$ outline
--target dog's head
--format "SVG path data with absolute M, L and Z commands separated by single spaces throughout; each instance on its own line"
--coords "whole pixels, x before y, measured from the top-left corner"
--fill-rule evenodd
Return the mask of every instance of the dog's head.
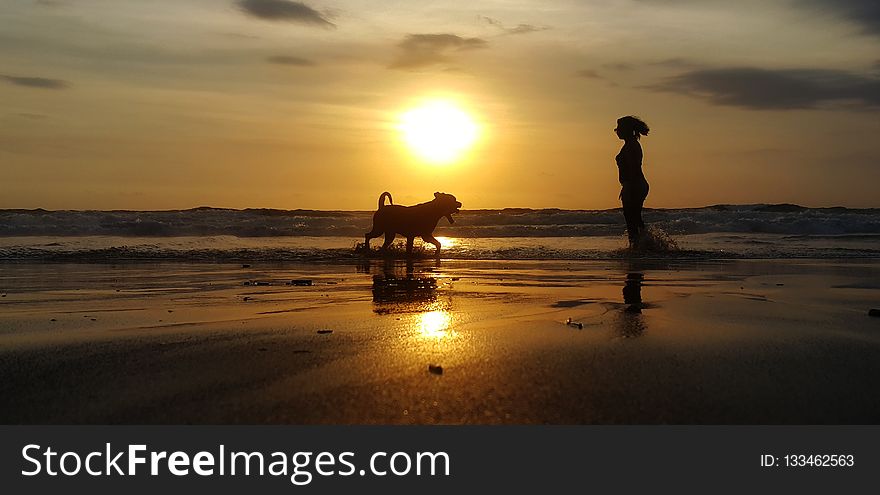
M 459 212 L 462 205 L 453 195 L 439 192 L 434 192 L 435 199 L 432 201 L 437 205 L 441 215 L 446 217 L 450 224 L 455 223 L 451 215 Z

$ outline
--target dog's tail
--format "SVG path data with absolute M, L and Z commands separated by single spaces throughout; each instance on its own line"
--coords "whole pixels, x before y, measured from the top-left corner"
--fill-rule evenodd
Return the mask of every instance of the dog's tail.
M 389 201 L 389 205 L 393 205 L 393 201 L 392 197 L 390 193 L 386 191 L 382 193 L 379 197 L 378 202 L 378 208 L 380 209 L 384 206 L 384 199 L 387 195 L 387 197 Z

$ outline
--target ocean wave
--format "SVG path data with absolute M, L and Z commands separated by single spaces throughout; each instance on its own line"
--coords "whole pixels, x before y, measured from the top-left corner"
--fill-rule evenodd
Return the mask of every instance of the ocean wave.
M 84 211 L 0 210 L 0 236 L 126 236 L 157 237 L 230 235 L 242 237 L 318 236 L 359 238 L 370 228 L 372 212 L 299 210 L 248 209 L 241 210 L 202 207 L 188 210 L 158 211 Z M 830 236 L 880 234 L 880 209 L 808 208 L 795 205 L 717 205 L 702 208 L 680 209 L 645 209 L 645 221 L 673 235 L 713 233 L 760 233 L 815 236 Z M 583 237 L 620 235 L 624 229 L 620 210 L 503 209 L 463 211 L 456 215 L 456 224 L 448 227 L 443 219 L 435 232 L 439 235 L 476 238 L 499 237 Z

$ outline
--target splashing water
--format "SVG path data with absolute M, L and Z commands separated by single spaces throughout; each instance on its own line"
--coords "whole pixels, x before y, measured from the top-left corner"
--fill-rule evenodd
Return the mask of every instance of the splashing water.
M 638 247 L 627 247 L 618 249 L 613 251 L 614 255 L 620 257 L 628 257 L 634 255 L 674 255 L 682 252 L 674 238 L 658 226 L 652 225 L 646 227 L 642 232 L 639 241 Z M 623 243 L 629 242 L 626 234 L 621 237 Z
M 640 252 L 667 253 L 672 253 L 680 250 L 674 238 L 659 227 L 652 225 L 643 230 L 642 234 L 639 241 L 639 245 L 636 250 Z
M 369 257 L 377 257 L 397 259 L 403 259 L 407 257 L 406 252 L 406 243 L 403 241 L 396 241 L 385 251 L 381 251 L 381 246 L 371 246 L 368 251 L 363 242 L 355 242 L 352 252 L 358 255 Z M 435 251 L 431 245 L 429 250 L 422 244 L 414 244 L 411 257 L 416 259 L 429 258 L 433 256 Z

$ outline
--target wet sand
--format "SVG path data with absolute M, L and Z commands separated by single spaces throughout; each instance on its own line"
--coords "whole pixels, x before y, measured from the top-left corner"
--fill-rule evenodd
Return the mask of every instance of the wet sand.
M 0 273 L 0 423 L 416 423 L 815 424 L 878 423 L 880 411 L 880 319 L 868 316 L 868 309 L 880 307 L 880 261 L 780 260 L 717 261 L 419 262 L 413 265 L 377 260 L 359 265 L 183 264 L 3 264 Z M 310 280 L 310 286 L 287 285 L 292 280 Z

